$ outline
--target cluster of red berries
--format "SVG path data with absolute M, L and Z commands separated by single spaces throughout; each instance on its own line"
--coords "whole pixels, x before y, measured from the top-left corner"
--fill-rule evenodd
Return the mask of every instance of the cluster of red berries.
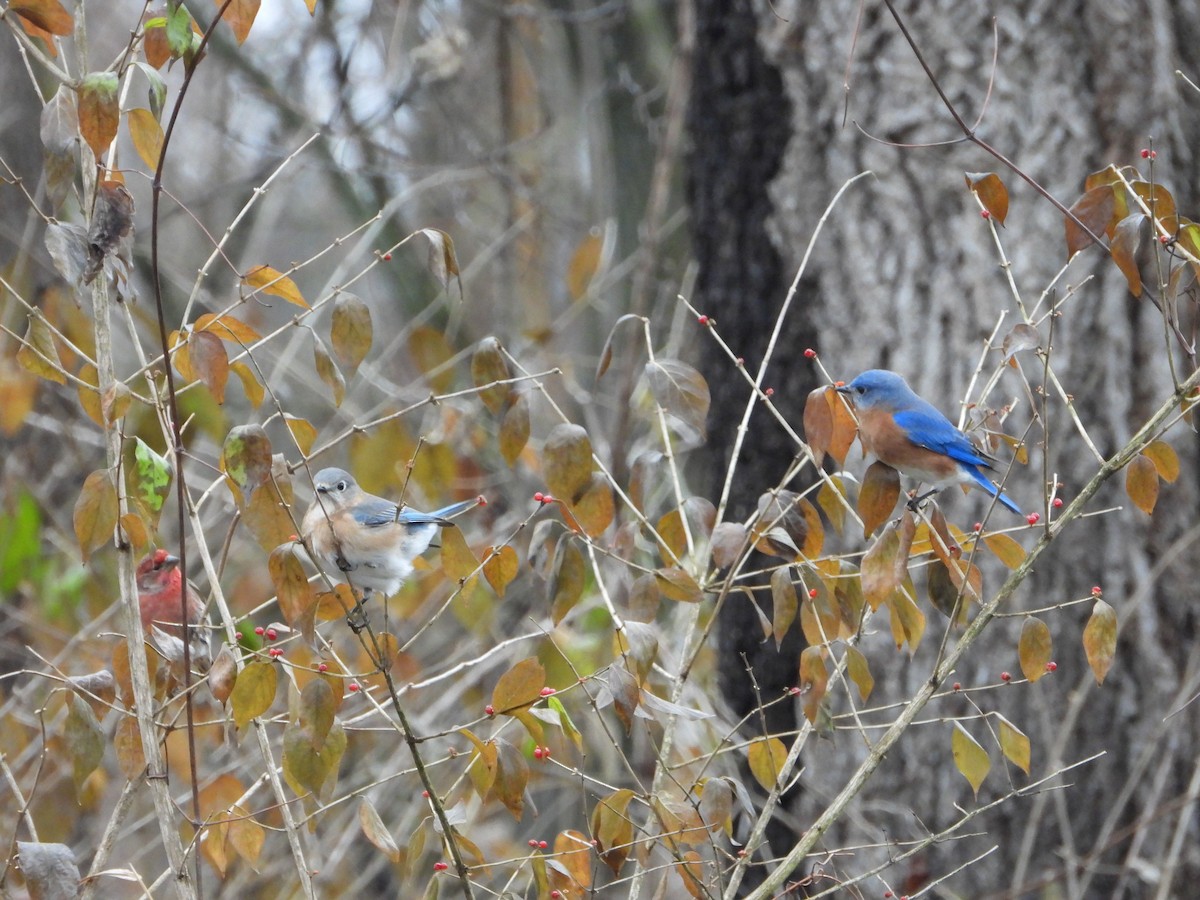
M 1155 150 L 1149 149 L 1142 149 L 1140 152 L 1141 157 L 1144 159 L 1155 160 L 1157 155 Z
M 551 750 L 548 746 L 542 747 L 539 746 L 534 748 L 533 753 L 533 757 L 538 760 L 549 760 L 551 756 Z
M 534 493 L 533 498 L 535 501 L 544 505 L 550 503 L 554 502 L 554 498 L 552 495 L 539 491 Z
M 548 843 L 544 840 L 530 839 L 528 840 L 528 844 L 531 848 L 538 849 L 548 849 Z

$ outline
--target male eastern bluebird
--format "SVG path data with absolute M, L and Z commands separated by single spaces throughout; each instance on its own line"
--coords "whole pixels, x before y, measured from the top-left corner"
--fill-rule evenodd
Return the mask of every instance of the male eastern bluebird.
M 153 628 L 157 627 L 167 634 L 183 639 L 181 591 L 184 587 L 177 557 L 160 548 L 141 560 L 136 570 L 139 610 L 143 629 L 147 638 L 153 640 Z M 186 607 L 191 660 L 200 670 L 207 670 L 211 661 L 211 651 L 204 621 L 205 604 L 194 587 L 189 582 L 185 589 Z
M 395 594 L 413 570 L 413 560 L 427 549 L 439 528 L 452 525 L 448 518 L 481 503 L 481 498 L 458 502 L 431 513 L 401 507 L 383 498 L 364 492 L 349 473 L 339 468 L 327 468 L 318 472 L 313 483 L 317 494 L 302 522 L 301 531 L 305 545 L 320 564 L 362 592 L 377 591 L 387 596 Z
M 1020 508 L 983 473 L 983 469 L 991 470 L 990 456 L 978 448 L 938 410 L 915 394 L 900 375 L 886 370 L 868 370 L 837 390 L 851 400 L 856 410 L 860 438 L 865 449 L 885 464 L 931 485 L 935 491 L 953 484 L 979 485 L 1013 513 L 1021 514 Z

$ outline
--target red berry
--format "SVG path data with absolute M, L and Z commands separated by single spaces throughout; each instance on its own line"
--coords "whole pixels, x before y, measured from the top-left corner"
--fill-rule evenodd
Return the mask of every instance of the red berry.
M 434 864 L 434 870 L 439 872 L 444 871 L 448 869 L 448 864 L 440 861 Z
M 1149 158 L 1152 160 L 1156 159 L 1157 155 L 1156 151 L 1152 150 L 1151 150 L 1149 154 Z
M 538 842 L 539 849 L 547 849 L 548 843 L 544 840 Z
M 1063 499 L 1059 497 L 1056 497 L 1053 502 L 1053 507 L 1056 509 L 1060 509 L 1063 507 L 1064 503 Z
M 545 697 L 551 696 L 555 693 L 555 689 L 548 686 L 544 686 L 540 692 L 540 696 Z
M 559 900 L 563 896 L 559 890 L 552 890 L 549 896 L 554 900 Z
M 356 682 L 351 682 L 348 686 L 348 691 L 352 693 L 356 692 L 360 690 L 360 685 Z
M 1031 526 L 1036 525 L 1040 519 L 1040 514 L 1035 512 L 1031 513 L 1027 516 L 1027 523 Z
M 426 799 L 428 799 L 430 795 L 428 790 L 423 790 L 422 793 L 422 797 Z
M 1012 677 L 1010 673 L 1006 671 L 1001 673 L 1000 677 L 1002 681 L 1007 682 L 1011 681 Z
M 390 261 L 392 258 L 392 254 L 389 252 L 383 255 L 382 259 L 385 261 Z
M 884 898 L 892 898 L 894 895 L 892 891 L 890 890 L 885 890 L 885 891 L 883 895 Z
M 955 682 L 953 685 L 953 690 L 956 692 L 961 691 L 962 687 L 960 682 Z
M 328 670 L 328 665 L 322 661 L 317 668 L 318 672 L 323 673 Z
M 834 382 L 834 386 L 835 388 L 839 387 L 843 387 L 845 385 L 845 381 L 839 380 Z
M 1141 157 L 1144 159 L 1150 158 L 1150 149 L 1142 149 L 1140 152 Z
M 810 599 L 815 599 L 818 595 L 818 590 L 814 588 L 809 590 L 808 595 Z
M 1092 587 L 1091 592 L 1092 595 L 1097 597 L 1101 595 L 1102 591 L 1101 587 L 1097 585 Z
M 236 632 L 236 640 L 239 642 L 243 641 L 247 638 L 243 633 L 239 631 L 240 632 Z
M 771 387 L 767 387 L 764 392 L 767 397 L 771 397 L 774 393 L 774 389 Z
M 804 357 L 811 359 L 816 356 L 816 351 L 812 348 L 806 348 L 804 351 Z
M 533 498 L 535 501 L 540 503 L 544 502 L 545 495 L 539 491 L 534 493 Z
M 1159 235 L 1159 242 L 1164 245 L 1168 244 L 1171 240 L 1170 236 L 1166 235 Z
M 480 506 L 486 506 L 488 503 L 487 499 L 483 495 L 479 495 L 477 499 L 477 504 Z
M 265 633 L 266 638 L 271 641 L 276 640 L 278 636 L 277 631 L 273 628 L 268 628 Z
M 265 630 L 262 626 L 258 626 L 254 629 L 254 633 L 259 636 L 263 636 Z
M 1045 670 L 1050 673 L 1057 671 L 1057 663 L 1054 661 L 1048 661 L 1045 666 Z
M 990 213 L 987 209 L 983 209 L 980 214 L 982 218 L 986 220 L 990 219 Z
M 788 689 L 788 693 L 793 696 L 799 695 L 802 692 L 798 686 L 793 686 Z
M 484 712 L 486 716 L 491 717 L 495 715 L 494 707 L 490 704 L 485 706 Z
M 545 759 L 549 759 L 551 756 L 551 749 L 547 746 L 543 748 L 543 755 Z
M 528 839 L 528 845 L 532 848 L 536 848 L 538 845 L 538 841 L 535 839 Z
M 698 318 L 698 323 L 702 325 L 707 325 L 709 322 L 709 317 L 706 315 L 699 315 Z
M 533 754 L 534 758 L 540 760 L 543 755 L 541 747 L 534 747 Z
M 983 524 L 978 522 L 974 523 L 973 530 L 976 534 L 983 530 Z

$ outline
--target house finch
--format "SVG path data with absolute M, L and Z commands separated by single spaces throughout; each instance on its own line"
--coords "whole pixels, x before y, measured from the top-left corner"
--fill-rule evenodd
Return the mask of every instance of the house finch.
M 179 568 L 179 559 L 160 548 L 142 560 L 137 567 L 137 582 L 140 616 L 147 638 L 154 640 L 154 627 L 178 640 L 178 655 L 182 660 L 181 596 L 182 577 Z M 186 588 L 187 620 L 189 627 L 190 655 L 194 665 L 201 669 L 207 669 L 211 659 L 207 631 L 203 626 L 204 603 L 190 582 Z M 168 657 L 177 655 L 162 647 L 160 641 L 155 643 Z

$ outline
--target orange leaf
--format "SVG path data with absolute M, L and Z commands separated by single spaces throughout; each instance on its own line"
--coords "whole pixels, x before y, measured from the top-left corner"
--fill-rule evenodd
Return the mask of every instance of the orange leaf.
M 232 0 L 225 10 L 224 18 L 230 25 L 234 33 L 236 40 L 239 46 L 244 42 L 252 26 L 260 6 L 260 0 Z M 216 5 L 220 8 L 221 4 L 219 1 Z
M 537 659 L 531 657 L 517 663 L 500 677 L 493 691 L 491 704 L 496 713 L 511 714 L 515 711 L 529 707 L 540 699 L 540 692 L 546 682 L 545 670 Z
M 1148 515 L 1152 513 L 1157 501 L 1159 490 L 1159 477 L 1154 461 L 1143 455 L 1138 455 L 1127 467 L 1125 488 L 1129 497 L 1138 508 Z
M 1152 461 L 1160 478 L 1169 483 L 1174 483 L 1180 474 L 1180 464 L 1178 456 L 1171 445 L 1162 440 L 1155 440 L 1142 451 L 1143 455 Z
M 79 88 L 79 121 L 81 134 L 97 158 L 101 157 L 116 136 L 119 120 L 118 90 L 119 82 L 115 72 L 100 72 L 86 75 Z
M 996 173 L 966 173 L 966 181 L 968 188 L 974 192 L 993 219 L 1003 225 L 1008 211 L 1009 203 L 1008 191 L 1002 181 Z
M 39 29 L 52 35 L 65 36 L 72 34 L 74 27 L 73 16 L 56 0 L 15 0 L 9 6 L 10 11 L 18 13 L 25 20 L 32 23 Z
M 897 470 L 877 460 L 871 464 L 864 475 L 859 494 L 858 509 L 864 524 L 864 537 L 867 537 L 886 521 L 895 507 L 900 493 L 900 478 Z

